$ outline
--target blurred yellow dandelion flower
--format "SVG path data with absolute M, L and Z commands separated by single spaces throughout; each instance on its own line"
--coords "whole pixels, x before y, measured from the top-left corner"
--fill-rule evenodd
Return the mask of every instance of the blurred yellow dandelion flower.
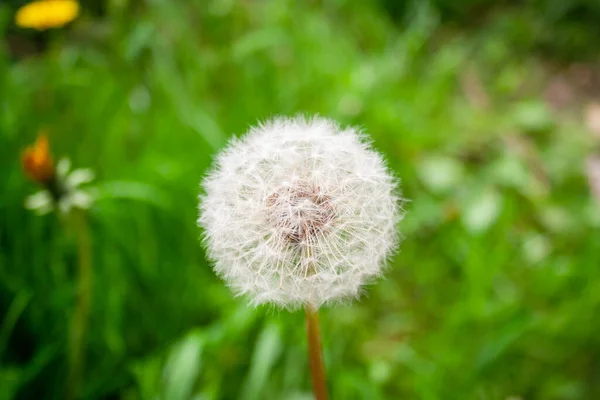
M 42 183 L 49 181 L 54 175 L 54 162 L 50 150 L 46 133 L 42 131 L 33 145 L 25 149 L 22 154 L 22 166 L 25 173 L 28 177 L 37 182 Z
M 74 0 L 38 0 L 27 4 L 18 9 L 15 17 L 15 21 L 18 26 L 25 28 L 33 28 L 39 30 L 45 30 L 51 28 L 61 27 L 74 20 L 79 15 L 79 3 Z

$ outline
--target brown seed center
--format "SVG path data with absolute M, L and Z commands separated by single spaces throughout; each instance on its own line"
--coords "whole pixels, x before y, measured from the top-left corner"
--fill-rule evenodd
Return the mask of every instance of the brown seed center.
M 320 187 L 302 182 L 296 182 L 296 184 L 280 188 L 267 197 L 266 204 L 269 211 L 268 222 L 274 226 L 287 243 L 294 245 L 310 245 L 320 235 L 326 232 L 334 216 L 334 210 L 330 197 L 323 193 Z

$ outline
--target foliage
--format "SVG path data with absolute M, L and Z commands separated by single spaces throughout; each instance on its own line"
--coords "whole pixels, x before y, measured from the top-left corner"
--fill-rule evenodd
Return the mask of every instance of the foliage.
M 437 11 L 442 21 L 448 25 L 463 30 L 499 23 L 503 24 L 511 45 L 521 49 L 524 43 L 529 43 L 528 50 L 533 49 L 548 58 L 572 61 L 597 58 L 596 38 L 600 35 L 600 26 L 597 22 L 600 18 L 600 3 L 595 0 L 530 0 L 526 1 L 510 0 L 428 0 L 427 4 Z M 379 0 L 399 24 L 411 20 L 414 1 L 407 0 Z M 509 19 L 497 21 L 498 11 L 509 11 Z
M 383 9 L 370 2 L 343 0 L 319 2 L 217 0 L 174 6 L 171 0 L 141 2 L 112 1 L 103 19 L 85 15 L 68 30 L 50 32 L 46 50 L 34 56 L 15 60 L 4 47 L 0 62 L 0 399 L 63 398 L 67 369 L 68 325 L 75 308 L 77 251 L 73 231 L 54 215 L 39 217 L 23 209 L 24 198 L 36 190 L 19 169 L 20 153 L 45 127 L 55 156 L 69 156 L 74 166 L 94 169 L 97 202 L 90 212 L 94 278 L 82 384 L 82 398 L 164 399 L 310 399 L 303 314 L 248 308 L 243 298 L 234 298 L 205 261 L 196 224 L 198 185 L 213 155 L 231 135 L 275 114 L 316 113 L 365 127 L 402 181 L 408 213 L 401 226 L 405 239 L 384 280 L 368 288 L 362 301 L 325 310 L 321 319 L 331 398 L 505 399 L 512 395 L 528 399 L 587 399 L 600 397 L 598 314 L 600 310 L 600 210 L 590 195 L 582 171 L 593 142 L 571 112 L 552 113 L 539 94 L 544 82 L 544 66 L 527 53 L 532 47 L 523 42 L 523 57 L 515 54 L 506 21 L 524 21 L 518 14 L 498 14 L 498 23 L 467 33 L 446 34 L 437 14 L 427 6 L 414 7 L 409 24 L 397 27 Z M 11 13 L 4 6 L 1 20 L 8 26 Z

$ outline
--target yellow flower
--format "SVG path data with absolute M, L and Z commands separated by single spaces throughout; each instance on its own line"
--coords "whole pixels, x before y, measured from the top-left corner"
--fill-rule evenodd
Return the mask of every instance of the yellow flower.
M 51 180 L 54 176 L 55 171 L 54 166 L 54 162 L 50 151 L 47 137 L 45 132 L 40 132 L 36 141 L 33 145 L 25 149 L 22 154 L 22 164 L 25 174 L 33 180 L 39 183 L 45 183 Z
M 18 9 L 15 17 L 15 21 L 18 26 L 25 28 L 33 28 L 39 30 L 45 30 L 51 28 L 62 27 L 76 18 L 79 13 L 79 3 L 74 0 L 38 0 L 27 4 Z

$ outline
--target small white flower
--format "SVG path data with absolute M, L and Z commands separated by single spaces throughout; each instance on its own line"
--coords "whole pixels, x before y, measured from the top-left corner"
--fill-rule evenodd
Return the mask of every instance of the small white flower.
M 89 169 L 76 169 L 69 173 L 70 161 L 65 158 L 59 161 L 56 168 L 56 181 L 59 186 L 60 193 L 54 194 L 47 188 L 41 190 L 32 195 L 28 196 L 25 200 L 25 207 L 34 211 L 36 214 L 41 215 L 49 213 L 56 208 L 62 213 L 69 213 L 73 208 L 88 209 L 92 204 L 94 199 L 89 192 L 80 188 L 80 185 L 91 182 L 94 178 L 94 173 Z
M 403 215 L 397 181 L 389 172 L 381 155 L 372 149 L 366 137 L 353 128 L 342 128 L 332 121 L 322 118 L 277 118 L 249 131 L 243 138 L 231 140 L 227 148 L 218 155 L 214 168 L 203 182 L 204 195 L 200 196 L 199 223 L 204 229 L 204 238 L 209 256 L 214 262 L 214 269 L 238 295 L 248 295 L 253 304 L 271 303 L 292 309 L 306 304 L 316 307 L 329 302 L 358 296 L 361 286 L 380 275 L 385 262 L 397 247 L 399 240 L 396 225 Z

